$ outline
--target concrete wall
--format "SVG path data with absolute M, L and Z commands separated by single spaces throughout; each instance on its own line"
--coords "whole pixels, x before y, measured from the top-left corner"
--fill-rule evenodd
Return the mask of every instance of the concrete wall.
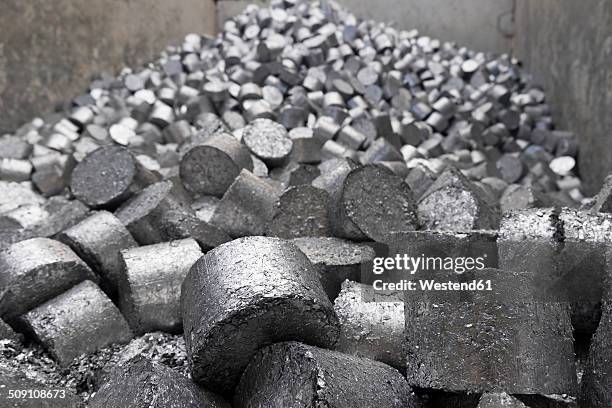
M 28 119 L 52 109 L 55 103 L 71 98 L 83 92 L 91 75 L 104 71 L 113 73 L 126 64 L 132 66 L 140 64 L 156 56 L 167 44 L 178 43 L 188 32 L 215 33 L 215 5 L 213 0 L 182 0 L 178 1 L 156 0 L 0 0 L 0 133 L 10 131 Z
M 612 0 L 517 0 L 515 50 L 516 55 L 523 60 L 527 68 L 545 88 L 557 123 L 563 128 L 571 129 L 578 135 L 581 147 L 579 167 L 587 191 L 593 193 L 600 188 L 602 179 L 612 171 Z

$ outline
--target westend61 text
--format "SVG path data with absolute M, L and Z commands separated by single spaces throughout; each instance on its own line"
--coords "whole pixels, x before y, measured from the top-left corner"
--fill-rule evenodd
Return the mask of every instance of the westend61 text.
M 466 291 L 492 291 L 492 280 L 473 280 L 469 282 L 455 282 L 451 281 L 441 282 L 431 279 L 426 280 L 420 280 L 414 281 L 406 280 L 402 280 L 398 282 L 385 282 L 381 280 L 375 280 L 372 285 L 375 290 L 382 291 Z

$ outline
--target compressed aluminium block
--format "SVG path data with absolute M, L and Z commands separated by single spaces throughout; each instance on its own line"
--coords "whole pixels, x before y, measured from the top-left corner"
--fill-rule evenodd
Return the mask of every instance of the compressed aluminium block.
M 212 215 L 220 200 L 220 199 L 214 196 L 205 195 L 199 198 L 192 203 L 191 207 L 195 212 L 197 217 L 205 222 L 209 222 Z
M 234 238 L 250 235 L 263 235 L 276 211 L 276 203 L 281 193 L 278 188 L 257 177 L 247 170 L 243 170 L 228 189 L 217 206 L 211 218 L 211 224 L 221 229 Z
M 535 189 L 531 186 L 527 186 L 515 184 L 510 184 L 504 191 L 500 199 L 500 205 L 503 214 L 512 210 L 531 208 L 548 207 L 552 206 L 554 203 L 552 199 Z
M 0 242 L 0 249 L 5 248 L 11 244 L 34 237 L 53 237 L 61 231 L 74 225 L 87 217 L 89 210 L 84 204 L 77 200 L 68 200 L 60 195 L 49 199 L 41 205 L 33 203 L 23 204 L 18 207 L 5 212 L 0 218 L 0 232 L 3 236 Z
M 321 162 L 321 150 L 322 142 L 314 137 L 312 129 L 305 127 L 300 127 L 290 130 L 288 136 L 293 140 L 293 146 L 290 159 L 298 163 L 315 164 Z
M 253 172 L 253 163 L 248 149 L 234 136 L 226 133 L 218 133 L 207 138 L 201 144 L 194 146 L 182 157 L 180 165 L 180 177 L 186 188 L 193 193 L 218 196 L 222 196 L 243 168 Z
M 140 334 L 157 330 L 174 332 L 181 329 L 181 315 L 180 302 L 181 286 L 185 277 L 194 263 L 203 255 L 196 241 L 192 239 L 174 241 L 129 249 L 121 251 L 120 256 L 123 267 L 121 274 L 119 290 L 119 307 L 135 333 Z
M 419 221 L 424 229 L 439 230 L 466 231 L 480 229 L 497 229 L 500 215 L 498 205 L 492 202 L 481 189 L 470 181 L 459 171 L 449 166 L 420 198 L 417 207 Z
M 482 395 L 477 408 L 529 408 L 519 400 L 505 393 L 488 393 Z
M 120 146 L 103 146 L 89 154 L 76 166 L 72 172 L 70 183 L 70 188 L 75 197 L 91 207 L 95 208 L 116 206 L 133 194 L 148 185 L 157 181 L 157 176 L 145 169 L 129 151 Z
M 170 368 L 142 357 L 135 357 L 114 370 L 110 380 L 99 389 L 89 403 L 89 408 L 230 408 L 230 405 L 219 396 L 203 389 Z
M 601 213 L 593 214 L 564 207 L 559 213 L 559 222 L 563 229 L 562 251 L 555 259 L 557 263 L 567 296 L 564 300 L 572 301 L 572 322 L 576 330 L 582 333 L 593 334 L 597 328 L 600 316 L 601 299 L 604 295 L 606 282 L 609 277 L 609 249 L 612 244 L 612 214 Z
M 66 292 L 30 311 L 22 317 L 26 330 L 34 336 L 62 366 L 69 365 L 74 358 L 82 354 L 90 353 L 115 343 L 127 343 L 133 337 L 126 321 L 117 308 L 105 294 L 92 281 L 84 281 Z
M 243 142 L 252 153 L 263 161 L 270 167 L 276 167 L 282 165 L 288 158 L 291 152 L 293 145 L 293 141 L 289 136 L 287 130 L 280 124 L 268 119 L 263 118 L 253 120 L 250 124 L 245 127 L 243 134 Z
M 535 394 L 516 394 L 512 396 L 521 402 L 526 406 L 530 408 L 580 408 L 583 406 L 577 404 L 577 397 L 566 394 L 537 395 Z
M 594 198 L 595 201 L 590 211 L 595 213 L 597 212 L 612 213 L 612 175 L 608 175 L 604 180 L 602 187 L 598 194 Z
M 137 243 L 129 232 L 117 217 L 106 211 L 99 211 L 77 224 L 58 234 L 57 239 L 69 246 L 101 277 L 100 287 L 113 298 L 117 294 L 119 276 L 122 268 L 120 255 L 120 251 L 129 248 L 136 247 Z
M 415 204 L 410 188 L 397 176 L 384 166 L 376 165 L 368 165 L 355 168 L 348 173 L 343 182 L 335 185 L 330 200 L 330 219 L 334 235 L 350 239 L 368 239 L 383 242 L 393 233 L 414 230 L 418 228 Z
M 312 164 L 300 164 L 292 162 L 287 165 L 282 167 L 278 167 L 272 170 L 269 174 L 270 178 L 274 179 L 280 182 L 285 186 L 291 187 L 289 186 L 309 185 L 316 178 L 320 175 L 320 169 L 316 166 Z
M 373 260 L 375 253 L 374 249 L 370 245 L 356 243 L 343 239 L 331 237 L 304 237 L 291 240 L 308 258 L 318 270 L 319 274 L 319 278 L 328 296 L 331 300 L 335 299 L 340 291 L 342 283 L 347 279 L 354 281 L 360 281 L 362 264 Z
M 339 188 L 344 181 L 348 173 L 359 166 L 353 161 L 349 159 L 331 159 L 325 161 L 318 166 L 322 174 L 312 181 L 313 186 L 324 190 L 330 193 Z
M 70 248 L 61 242 L 45 238 L 33 238 L 11 245 L 0 253 L 0 306 L 0 316 L 10 319 L 18 316 L 67 290 L 76 284 L 87 279 L 95 279 L 93 272 Z
M 562 209 L 536 209 L 513 211 L 507 214 L 502 218 L 498 243 L 500 268 L 521 271 L 530 271 L 536 274 L 540 300 L 568 302 L 572 304 L 572 324 L 579 333 L 594 334 L 599 318 L 599 305 L 602 298 L 606 269 L 607 249 L 612 241 L 612 217 L 604 213 L 591 213 L 564 208 Z
M 602 314 L 599 326 L 593 338 L 591 343 L 587 365 L 582 381 L 582 387 L 580 399 L 580 406 L 585 407 L 600 408 L 612 406 L 612 302 L 608 300 L 602 305 Z
M 328 214 L 329 196 L 327 192 L 309 185 L 299 185 L 287 189 L 280 197 L 278 201 L 276 213 L 268 225 L 266 235 L 288 239 L 300 237 L 321 236 L 327 236 L 331 235 Z
M 77 200 L 68 200 L 60 196 L 50 198 L 43 206 L 43 210 L 50 215 L 43 221 L 27 229 L 34 237 L 53 237 L 61 231 L 74 225 L 81 221 L 89 215 L 89 209 L 81 202 Z
M 25 204 L 6 212 L 0 215 L 0 229 L 5 230 L 17 230 L 25 228 L 31 228 L 47 221 L 50 215 L 45 209 L 44 207 L 37 204 Z
M 19 337 L 17 334 L 4 320 L 0 319 L 0 340 L 7 340 L 19 341 Z
M 254 408 L 258 407 L 275 408 L 287 407 L 302 408 L 318 407 L 341 408 L 413 408 L 421 406 L 402 375 L 396 370 L 382 363 L 294 342 L 283 342 L 259 350 L 254 356 L 242 376 L 234 398 L 234 407 L 239 408 Z
M 24 183 L 17 183 L 0 180 L 0 214 L 17 208 L 22 205 L 29 204 L 42 204 L 45 202 L 45 198 L 34 191 L 33 187 Z
M 115 216 L 122 222 L 140 244 L 147 245 L 190 237 L 196 240 L 204 250 L 209 249 L 227 241 L 231 238 L 218 228 L 198 218 L 195 213 L 171 181 L 162 181 L 146 188 L 125 203 L 115 212 Z
M 404 310 L 404 303 L 402 297 L 394 293 L 388 294 L 381 292 L 376 293 L 372 286 L 346 280 L 342 286 L 342 290 L 335 301 L 334 308 L 340 322 L 340 334 L 334 349 L 346 353 L 383 362 L 403 372 L 406 367 L 404 348 L 405 335 L 404 330 L 405 323 Z
M 324 347 L 331 347 L 336 340 L 338 333 L 338 320 L 317 277 L 317 272 L 305 255 L 294 245 L 282 239 L 256 236 L 238 239 L 220 246 L 209 252 L 193 266 L 183 284 L 181 298 L 184 333 L 193 380 L 225 394 L 232 391 L 242 372 L 257 349 L 277 341 L 294 340 Z
M 491 290 L 461 290 L 438 293 L 431 291 L 414 292 L 406 291 L 405 319 L 407 379 L 410 385 L 425 389 L 473 393 L 504 391 L 513 394 L 564 394 L 575 395 L 577 384 L 569 305 L 560 303 L 543 303 L 536 300 L 533 273 L 491 269 L 476 269 L 462 273 L 436 271 L 432 278 L 440 282 L 451 281 L 458 284 L 491 280 Z

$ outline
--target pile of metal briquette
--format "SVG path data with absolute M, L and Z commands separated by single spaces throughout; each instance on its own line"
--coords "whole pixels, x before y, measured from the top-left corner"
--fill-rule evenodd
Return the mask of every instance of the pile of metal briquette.
M 612 407 L 612 309 L 608 301 L 608 247 L 612 239 L 612 181 L 593 200 L 582 197 L 576 165 L 577 145 L 574 134 L 554 128 L 544 93 L 510 56 L 490 56 L 387 25 L 358 19 L 332 2 L 273 0 L 269 9 L 249 5 L 244 13 L 226 22 L 217 38 L 189 34 L 180 47 L 168 47 L 159 59 L 139 69 L 126 68 L 117 76 L 102 75 L 60 112 L 35 119 L 0 140 L 0 406 L 39 407 L 335 407 Z M 387 244 L 391 254 L 430 251 L 458 256 L 475 248 L 486 248 L 490 268 L 466 276 L 496 278 L 500 299 L 415 297 L 410 294 L 373 294 L 373 287 L 361 282 L 361 268 L 375 257 L 374 242 Z M 551 278 L 554 293 L 572 294 L 572 298 L 553 302 L 526 295 L 533 280 Z

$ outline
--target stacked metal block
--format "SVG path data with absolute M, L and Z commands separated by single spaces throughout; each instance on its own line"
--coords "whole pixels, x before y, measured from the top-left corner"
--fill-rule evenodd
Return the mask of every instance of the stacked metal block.
M 573 134 L 555 129 L 544 94 L 510 55 L 491 56 L 377 22 L 361 20 L 331 1 L 272 0 L 269 8 L 251 6 L 226 24 L 216 38 L 192 34 L 145 66 L 95 78 L 85 93 L 0 139 L 0 325 L 1 347 L 21 342 L 24 349 L 42 346 L 58 367 L 69 367 L 81 358 L 124 344 L 98 379 L 78 391 L 92 407 L 381 407 L 571 407 L 581 400 L 590 407 L 608 407 L 612 404 L 610 338 L 610 182 L 594 200 L 582 197 L 575 159 L 578 147 Z M 382 243 L 392 251 L 439 251 L 456 256 L 485 247 L 491 264 L 473 277 L 495 276 L 499 298 L 479 297 L 445 299 L 374 293 L 361 274 Z M 133 336 L 152 332 L 183 333 L 190 377 L 131 351 Z M 0 352 L 0 370 L 17 386 L 33 388 L 20 366 L 5 362 Z M 573 352 L 592 336 L 591 353 L 581 360 Z M 6 388 L 0 387 L 0 401 L 7 401 Z M 529 292 L 545 288 L 551 297 Z

